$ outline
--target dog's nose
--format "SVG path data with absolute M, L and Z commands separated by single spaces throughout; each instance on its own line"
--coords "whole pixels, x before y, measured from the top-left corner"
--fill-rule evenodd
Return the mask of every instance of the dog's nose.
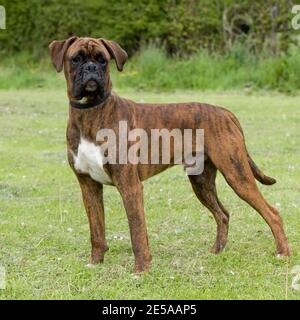
M 94 73 L 97 72 L 97 65 L 91 62 L 86 66 L 86 70 L 89 72 L 90 72 Z

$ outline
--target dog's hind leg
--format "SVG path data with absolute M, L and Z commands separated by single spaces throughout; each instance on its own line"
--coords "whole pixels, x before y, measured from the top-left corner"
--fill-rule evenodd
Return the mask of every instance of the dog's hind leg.
M 211 250 L 213 253 L 217 253 L 221 252 L 224 248 L 226 244 L 228 235 L 229 219 L 229 214 L 218 199 L 215 182 L 217 169 L 210 160 L 206 160 L 203 173 L 200 175 L 190 175 L 189 179 L 192 185 L 194 191 L 196 195 L 202 204 L 210 210 L 214 217 L 216 221 L 217 225 L 217 234 L 216 239 L 214 245 Z
M 227 148 L 219 149 L 218 156 L 212 156 L 212 160 L 215 166 L 221 171 L 229 185 L 230 185 L 237 195 L 245 201 L 251 206 L 260 214 L 270 227 L 275 239 L 278 255 L 290 256 L 290 250 L 283 226 L 282 220 L 277 210 L 267 203 L 256 185 L 255 178 L 249 164 L 245 147 L 243 143 L 240 142 L 236 144 L 229 144 Z

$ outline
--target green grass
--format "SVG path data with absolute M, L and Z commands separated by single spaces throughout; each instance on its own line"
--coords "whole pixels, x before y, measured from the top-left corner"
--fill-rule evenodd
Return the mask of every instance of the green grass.
M 182 58 L 168 58 L 162 49 L 154 47 L 149 47 L 143 50 L 129 62 L 129 66 L 125 67 L 125 72 L 115 79 L 115 83 L 120 87 L 132 87 L 144 90 L 158 90 L 191 89 L 212 90 L 245 89 L 248 91 L 254 91 L 258 89 L 269 89 L 281 91 L 287 93 L 295 93 L 300 90 L 300 81 L 299 48 L 291 47 L 287 54 L 283 54 L 276 56 L 264 54 L 257 56 L 250 53 L 243 46 L 236 46 L 228 53 L 222 56 L 216 53 L 215 54 L 202 50 L 190 57 Z
M 300 57 L 299 48 L 293 47 L 285 54 L 281 53 L 277 56 L 268 55 L 263 53 L 259 56 L 249 53 L 242 45 L 237 45 L 228 53 L 224 55 L 209 53 L 203 50 L 192 56 L 184 58 L 168 57 L 163 49 L 151 46 L 145 48 L 128 60 L 122 73 L 118 73 L 112 61 L 112 71 L 113 82 L 117 87 L 125 89 L 132 88 L 142 91 L 171 91 L 179 89 L 218 90 L 229 90 L 236 89 L 251 92 L 259 90 L 275 90 L 295 95 L 300 91 Z M 1 57 L 0 76 L 0 88 L 4 89 L 11 88 L 60 88 L 64 81 L 62 74 L 58 80 L 50 61 L 50 57 L 35 58 L 30 54 L 23 54 Z
M 300 163 L 299 132 L 300 122 L 299 97 L 289 97 L 274 93 L 262 93 L 258 95 L 247 95 L 232 93 L 179 92 L 162 94 L 119 90 L 119 94 L 138 101 L 195 101 L 208 102 L 225 106 L 237 114 L 245 131 L 247 144 L 253 158 L 266 173 L 277 178 L 278 183 L 271 187 L 261 186 L 261 190 L 269 201 L 280 209 L 293 253 L 291 259 L 278 259 L 274 257 L 275 247 L 271 231 L 258 214 L 238 198 L 226 184 L 222 177 L 218 176 L 219 195 L 231 214 L 229 242 L 225 252 L 216 256 L 208 252 L 215 238 L 216 226 L 211 214 L 197 201 L 181 167 L 176 167 L 145 182 L 145 205 L 150 244 L 153 257 L 151 272 L 137 278 L 132 275 L 133 261 L 127 221 L 120 197 L 114 187 L 105 187 L 105 204 L 108 242 L 110 249 L 105 258 L 105 263 L 92 269 L 85 268 L 90 251 L 88 222 L 83 207 L 78 184 L 66 161 L 65 132 L 67 113 L 67 101 L 65 91 L 61 89 L 1 90 L 0 112 L 0 264 L 5 266 L 7 274 L 7 288 L 0 291 L 0 299 L 191 299 L 300 299 L 300 293 L 291 288 L 292 276 L 289 272 L 293 266 L 300 265 L 300 204 L 299 195 Z

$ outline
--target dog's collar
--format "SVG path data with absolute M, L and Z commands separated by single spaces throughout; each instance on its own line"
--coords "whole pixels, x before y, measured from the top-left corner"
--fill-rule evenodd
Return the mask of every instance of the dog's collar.
M 77 101 L 71 100 L 70 103 L 71 107 L 73 107 L 79 109 L 89 109 L 102 104 L 107 101 L 108 97 L 109 98 L 111 94 L 110 92 L 107 94 L 102 98 L 97 97 L 97 98 L 92 101 L 88 102 L 87 103 L 85 99 L 84 101 L 84 97 L 83 99 L 79 101 L 78 99 Z

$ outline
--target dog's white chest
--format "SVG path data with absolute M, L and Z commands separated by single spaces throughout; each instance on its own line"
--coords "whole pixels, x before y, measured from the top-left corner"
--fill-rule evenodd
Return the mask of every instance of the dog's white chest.
M 107 173 L 104 171 L 103 164 L 103 157 L 102 152 L 100 146 L 88 141 L 81 137 L 78 149 L 77 155 L 74 154 L 74 166 L 77 171 L 81 173 L 89 174 L 92 179 L 103 184 L 112 184 L 111 180 Z

